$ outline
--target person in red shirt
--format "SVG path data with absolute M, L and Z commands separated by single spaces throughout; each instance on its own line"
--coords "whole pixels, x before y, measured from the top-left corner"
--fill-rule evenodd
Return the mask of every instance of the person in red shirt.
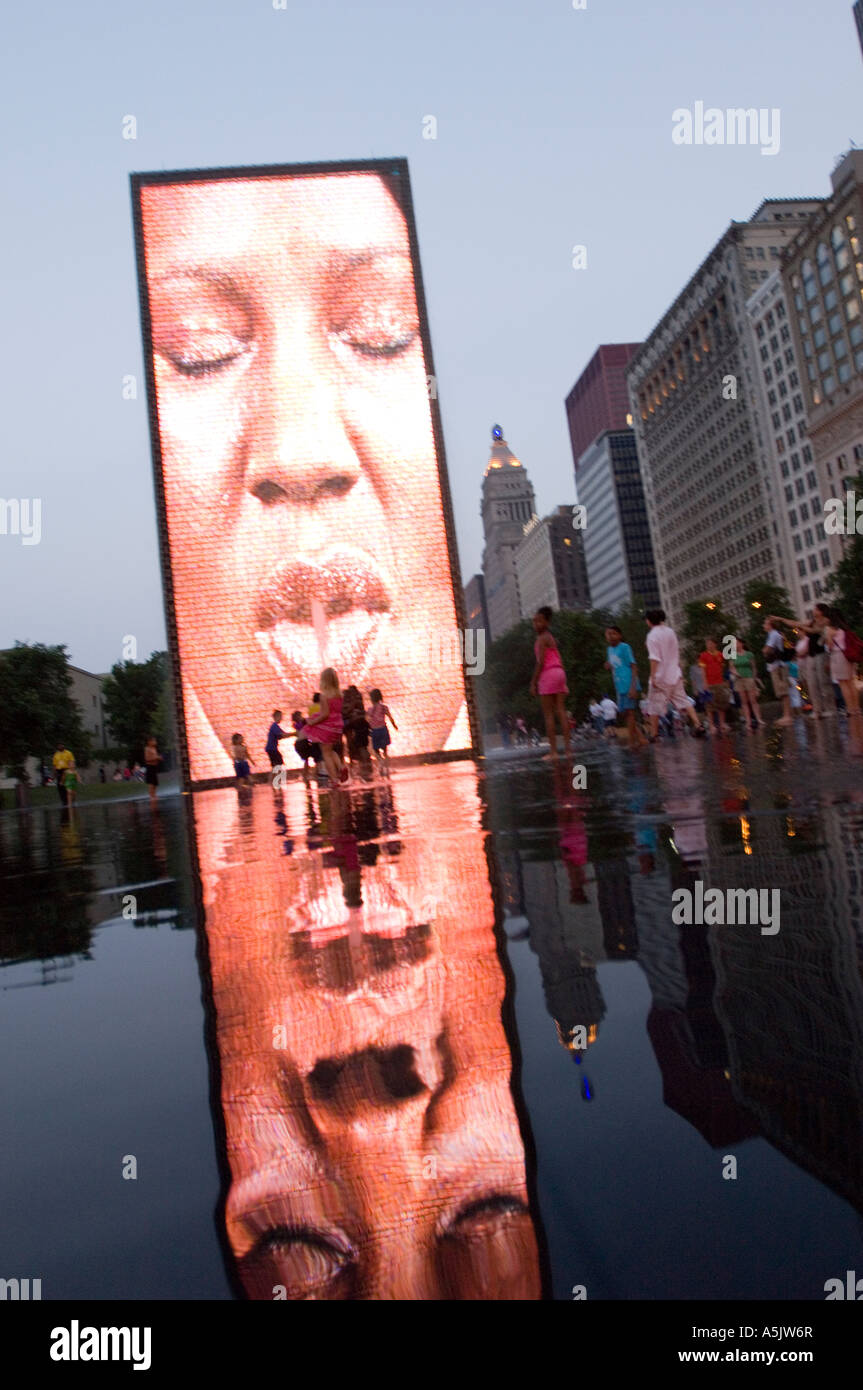
M 699 655 L 699 664 L 705 672 L 705 681 L 711 697 L 711 712 L 717 716 L 718 724 L 717 732 L 721 735 L 727 735 L 726 710 L 730 702 L 730 689 L 725 677 L 725 660 L 714 639 L 707 638 L 705 650 Z M 712 725 L 709 721 L 708 727 L 712 729 Z

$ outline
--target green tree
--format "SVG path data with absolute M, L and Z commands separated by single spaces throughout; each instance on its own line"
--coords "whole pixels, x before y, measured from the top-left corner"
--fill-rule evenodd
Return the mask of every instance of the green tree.
M 858 529 L 845 543 L 839 564 L 827 580 L 826 586 L 831 604 L 839 609 L 849 626 L 858 633 L 863 632 L 863 531 Z M 848 486 L 855 496 L 858 506 L 863 499 L 863 473 L 851 480 Z M 858 518 L 857 523 L 858 528 L 862 525 Z
M 723 638 L 729 634 L 737 634 L 740 630 L 737 617 L 722 609 L 718 601 L 707 598 L 690 601 L 684 606 L 684 621 L 681 632 L 686 677 L 688 667 L 696 663 L 700 654 L 704 649 L 707 638 L 712 637 L 721 648 Z
M 88 763 L 91 749 L 91 736 L 84 730 L 80 710 L 71 694 L 72 677 L 68 669 L 68 655 L 64 645 L 50 646 L 17 642 L 14 647 L 0 654 L 0 764 L 8 767 L 9 775 L 26 782 L 25 762 L 29 755 L 49 763 L 58 741 L 65 742 L 81 766 Z
M 124 747 L 129 760 L 142 762 L 146 738 L 157 731 L 158 712 L 164 689 L 168 681 L 168 661 L 166 652 L 154 652 L 146 662 L 125 661 L 116 663 L 103 683 L 103 700 L 106 716 L 111 729 L 112 741 Z
M 784 617 L 794 617 L 787 590 L 783 587 L 768 581 L 758 579 L 749 582 L 744 589 L 745 628 L 738 633 L 744 637 L 751 651 L 756 654 L 756 662 L 760 675 L 766 679 L 766 665 L 762 654 L 766 639 L 764 628 L 764 619 L 772 614 Z
M 535 664 L 533 649 L 535 634 L 530 619 L 523 619 L 489 646 L 486 666 L 487 688 L 483 705 L 486 710 L 493 705 L 494 711 L 524 716 L 528 723 L 543 728 L 540 701 L 529 694 L 529 687 Z M 570 692 L 566 703 L 579 720 L 585 717 L 590 699 L 594 693 L 611 687 L 610 676 L 604 670 L 606 644 L 600 616 L 573 611 L 562 611 L 554 615 L 552 630 L 558 645 Z M 487 697 L 489 688 L 494 699 Z

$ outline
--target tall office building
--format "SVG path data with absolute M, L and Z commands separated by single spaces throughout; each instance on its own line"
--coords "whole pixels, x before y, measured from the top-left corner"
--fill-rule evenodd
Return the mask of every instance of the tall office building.
M 583 544 L 583 531 L 573 529 L 573 510 L 571 505 L 563 505 L 544 519 L 534 516 L 525 524 L 523 538 L 513 554 L 522 617 L 531 617 L 542 606 L 549 606 L 556 610 L 588 609 L 590 603 Z
M 772 473 L 778 527 L 785 554 L 786 585 L 795 613 L 801 613 L 824 594 L 824 581 L 840 557 L 839 538 L 825 534 L 823 501 L 830 493 L 826 486 L 826 469 L 816 460 L 808 434 L 808 420 L 801 369 L 792 337 L 786 297 L 781 274 L 775 269 L 746 304 L 752 335 L 752 361 L 761 396 L 764 427 L 763 441 Z
M 566 398 L 566 410 L 574 463 L 577 469 L 579 459 L 600 433 L 612 429 L 622 429 L 631 424 L 626 374 L 627 365 L 641 344 L 604 344 L 599 347 Z
M 482 574 L 475 574 L 464 588 L 465 611 L 467 626 L 476 631 L 481 630 L 488 631 L 488 619 L 486 606 L 484 581 Z
M 766 432 L 745 304 L 758 284 L 766 281 L 787 246 L 819 208 L 821 199 L 765 200 L 748 222 L 732 222 L 628 366 L 628 382 L 661 600 L 674 622 L 680 622 L 686 602 L 708 597 L 741 616 L 744 588 L 754 578 L 786 584 L 785 559 L 775 507 L 785 502 L 776 498 L 764 442 Z
M 523 538 L 524 526 L 536 512 L 534 492 L 523 466 L 509 448 L 500 425 L 492 427 L 492 447 L 483 483 L 481 511 L 485 540 L 483 556 L 483 572 L 490 641 L 495 640 L 520 621 L 521 611 L 513 554 Z
M 577 462 L 576 471 L 579 502 L 586 507 L 586 526 L 583 533 L 588 582 L 592 607 L 616 613 L 631 600 L 640 599 L 646 608 L 658 606 L 659 597 L 650 532 L 634 433 L 631 429 L 603 431 L 588 447 Z
M 842 498 L 853 477 L 863 471 L 863 291 L 863 150 L 852 149 L 838 162 L 831 176 L 832 195 L 819 204 L 815 215 L 801 229 L 783 258 L 782 271 L 791 329 L 799 361 L 806 364 L 801 376 L 815 466 L 821 481 L 821 499 Z M 842 535 L 828 538 L 836 562 L 846 538 Z

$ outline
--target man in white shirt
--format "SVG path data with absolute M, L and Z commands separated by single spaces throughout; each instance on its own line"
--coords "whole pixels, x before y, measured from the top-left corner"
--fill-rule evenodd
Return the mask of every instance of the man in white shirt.
M 651 741 L 657 737 L 659 718 L 665 714 L 670 703 L 679 714 L 688 717 L 693 726 L 694 735 L 702 737 L 706 735 L 693 706 L 689 701 L 684 688 L 679 659 L 679 646 L 676 634 L 665 622 L 665 612 L 661 609 L 648 610 L 645 616 L 648 628 L 647 650 L 650 661 L 650 676 L 647 705 L 651 721 Z
M 589 706 L 589 713 L 595 731 L 601 735 L 604 731 L 604 715 L 600 704 L 594 697 Z
M 776 721 L 777 725 L 788 726 L 793 723 L 790 704 L 790 691 L 788 669 L 785 659 L 785 639 L 771 617 L 764 619 L 764 629 L 766 637 L 763 653 L 776 697 L 782 701 L 782 717 Z
M 614 701 L 607 695 L 601 701 L 599 706 L 602 716 L 606 736 L 611 736 L 616 724 L 618 712 L 618 708 Z

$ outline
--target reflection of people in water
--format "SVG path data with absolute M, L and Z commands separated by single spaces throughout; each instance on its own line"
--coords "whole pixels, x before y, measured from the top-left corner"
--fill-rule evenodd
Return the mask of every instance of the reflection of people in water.
M 231 774 L 224 748 L 234 727 L 259 729 L 273 707 L 301 705 L 320 668 L 334 664 L 356 683 L 386 688 L 404 717 L 403 753 L 470 746 L 458 645 L 441 639 L 434 664 L 428 658 L 430 639 L 458 628 L 428 388 L 408 227 L 400 200 L 407 172 L 364 172 L 267 174 L 140 184 L 141 221 L 165 497 L 192 780 Z
M 527 1204 L 524 1152 L 510 1089 L 512 1063 L 501 1021 L 504 981 L 494 945 L 492 904 L 473 767 L 456 763 L 432 780 L 406 783 L 400 798 L 400 853 L 388 854 L 385 832 L 373 844 L 361 842 L 351 794 L 335 788 L 321 800 L 323 852 L 270 858 L 272 819 L 260 812 L 261 855 L 236 855 L 229 844 L 234 822 L 221 791 L 195 796 L 196 837 L 203 884 L 231 1187 L 226 1206 L 227 1232 L 242 1284 L 253 1299 L 519 1299 L 539 1296 L 536 1238 Z M 308 791 L 300 784 L 284 789 L 289 821 L 301 822 Z M 360 798 L 365 826 L 379 794 L 369 788 Z

